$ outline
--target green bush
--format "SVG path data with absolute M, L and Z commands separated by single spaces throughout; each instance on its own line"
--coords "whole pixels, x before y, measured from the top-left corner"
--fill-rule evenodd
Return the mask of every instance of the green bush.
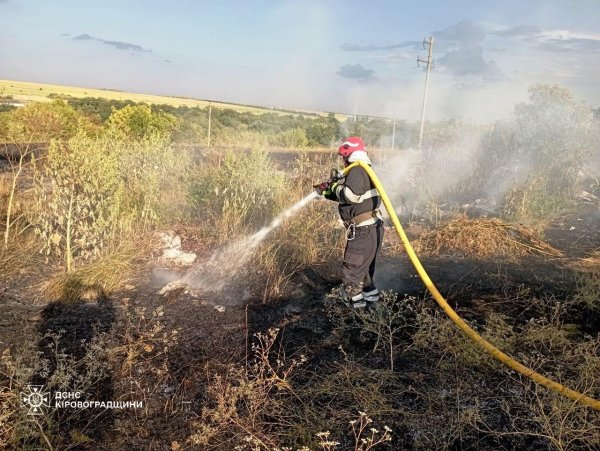
M 597 269 L 590 273 L 583 273 L 577 277 L 577 291 L 574 298 L 575 302 L 582 304 L 592 311 L 600 312 L 600 269 Z
M 67 143 L 52 141 L 44 165 L 34 172 L 36 206 L 31 219 L 36 226 L 36 231 L 42 238 L 47 254 L 56 253 L 65 257 L 67 270 L 71 271 L 74 256 L 79 255 L 90 258 L 98 255 L 108 239 L 120 210 L 124 187 L 120 179 L 119 156 L 114 147 L 79 134 Z
M 129 231 L 135 226 L 140 227 L 155 225 L 164 219 L 174 217 L 172 209 L 177 207 L 173 193 L 185 172 L 188 158 L 183 154 L 176 155 L 167 138 L 152 136 L 138 141 L 120 141 L 109 137 L 93 138 L 80 134 L 65 143 L 52 141 L 46 159 L 35 171 L 35 207 L 30 215 L 30 219 L 44 243 L 47 256 L 53 253 L 65 257 L 68 272 L 72 270 L 73 258 L 80 256 L 87 259 L 97 257 L 106 245 L 116 234 Z
M 174 218 L 183 213 L 184 208 L 181 197 L 181 186 L 187 183 L 186 177 L 190 166 L 189 155 L 181 150 L 176 153 L 168 136 L 150 136 L 142 140 L 119 142 L 115 143 L 120 157 L 120 176 L 125 188 L 122 210 L 121 220 L 132 221 L 141 221 L 142 225 L 153 225 Z
M 521 222 L 531 222 L 559 212 L 568 207 L 572 200 L 576 190 L 576 177 L 568 171 L 563 172 L 555 170 L 551 171 L 541 169 L 524 182 L 513 185 L 507 192 L 504 199 L 503 214 L 509 219 Z
M 198 218 L 208 219 L 222 238 L 250 227 L 254 228 L 264 225 L 276 215 L 280 208 L 285 188 L 283 175 L 276 171 L 270 161 L 266 152 L 259 150 L 253 150 L 249 152 L 235 152 L 230 150 L 222 154 L 216 152 L 206 155 L 203 162 L 194 172 L 189 194 L 191 204 Z
M 272 145 L 285 147 L 302 148 L 306 147 L 308 144 L 308 139 L 305 130 L 301 128 L 295 128 L 280 132 L 275 135 L 269 140 Z

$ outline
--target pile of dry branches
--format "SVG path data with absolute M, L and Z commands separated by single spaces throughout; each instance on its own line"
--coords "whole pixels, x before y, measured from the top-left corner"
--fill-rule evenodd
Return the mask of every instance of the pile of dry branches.
M 563 257 L 562 252 L 554 248 L 537 237 L 536 233 L 532 230 L 522 226 L 508 224 L 494 218 L 490 219 L 486 218 L 472 219 L 462 217 L 451 221 L 432 231 L 425 234 L 413 243 L 415 250 L 419 253 L 434 255 L 448 255 L 460 257 L 493 257 L 515 258 L 533 254 L 551 257 Z

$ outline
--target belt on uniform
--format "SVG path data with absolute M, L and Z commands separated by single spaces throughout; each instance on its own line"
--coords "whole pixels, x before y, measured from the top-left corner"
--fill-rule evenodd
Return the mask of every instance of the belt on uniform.
M 344 224 L 347 228 L 353 225 L 356 227 L 364 226 L 373 224 L 377 222 L 377 220 L 381 219 L 381 214 L 379 210 L 375 210 L 360 214 L 352 218 L 352 220 L 344 221 Z

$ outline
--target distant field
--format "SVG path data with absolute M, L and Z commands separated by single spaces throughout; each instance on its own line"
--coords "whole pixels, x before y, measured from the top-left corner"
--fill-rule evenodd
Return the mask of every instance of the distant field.
M 208 106 L 209 101 L 186 98 L 153 95 L 100 89 L 85 88 L 17 81 L 0 80 L 0 95 L 4 96 L 9 95 L 16 99 L 23 101 L 50 101 L 49 95 L 53 94 L 70 96 L 76 98 L 94 97 L 112 100 L 130 100 L 136 102 L 143 102 L 151 104 L 166 104 L 174 106 L 204 107 Z M 239 112 L 250 112 L 258 114 L 273 112 L 281 114 L 291 114 L 277 110 L 213 101 L 209 102 L 215 107 L 232 109 Z M 324 115 L 326 113 L 297 111 L 296 114 L 308 113 Z M 344 118 L 346 116 L 338 115 Z

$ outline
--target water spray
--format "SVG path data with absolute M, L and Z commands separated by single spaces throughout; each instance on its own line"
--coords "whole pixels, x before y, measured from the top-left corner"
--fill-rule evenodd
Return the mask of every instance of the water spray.
M 252 235 L 217 249 L 208 259 L 194 266 L 184 277 L 165 286 L 160 292 L 165 293 L 176 287 L 184 286 L 216 292 L 221 291 L 240 271 L 258 246 L 271 232 L 282 224 L 284 220 L 292 217 L 314 199 L 318 197 L 317 192 L 312 192 L 285 210 L 273 219 L 270 224 L 264 227 Z

